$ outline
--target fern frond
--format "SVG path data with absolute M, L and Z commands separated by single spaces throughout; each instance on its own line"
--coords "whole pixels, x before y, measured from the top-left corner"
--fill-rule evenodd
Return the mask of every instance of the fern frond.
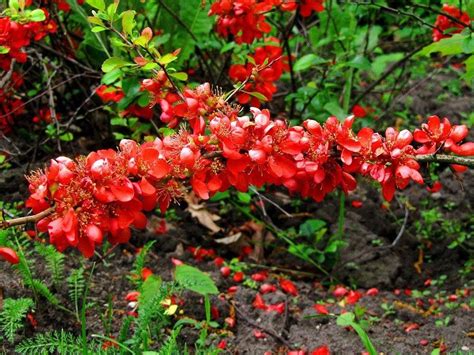
M 2 332 L 9 342 L 13 342 L 17 331 L 24 327 L 24 320 L 27 313 L 29 309 L 33 308 L 34 304 L 33 300 L 29 298 L 25 298 L 13 299 L 8 298 L 4 300 L 3 310 L 0 313 L 0 328 Z
M 28 285 L 30 287 L 38 294 L 44 297 L 49 302 L 54 305 L 58 305 L 60 303 L 58 299 L 49 289 L 45 283 L 38 279 L 32 279 Z
M 136 286 L 140 286 L 142 282 L 140 277 L 142 269 L 145 267 L 146 257 L 148 253 L 156 241 L 150 241 L 145 244 L 136 258 L 131 271 L 131 276 L 127 278 Z
M 143 284 L 140 292 L 138 312 L 138 317 L 135 322 L 135 332 L 131 342 L 136 346 L 142 344 L 142 348 L 146 349 L 148 348 L 148 344 L 151 340 L 148 334 L 158 334 L 160 329 L 161 329 L 169 323 L 168 316 L 165 315 L 162 301 L 170 294 L 168 291 L 167 286 L 163 284 L 160 278 L 151 275 Z
M 179 355 L 183 353 L 180 349 L 176 340 L 181 330 L 181 327 L 174 328 L 172 333 L 166 341 L 161 346 L 159 351 L 159 355 Z
M 16 352 L 20 354 L 37 355 L 53 354 L 70 355 L 74 355 L 84 353 L 99 355 L 106 354 L 116 353 L 102 348 L 101 342 L 94 340 L 88 342 L 86 350 L 84 349 L 81 337 L 77 337 L 70 333 L 60 330 L 62 331 L 54 331 L 43 334 L 39 334 L 33 338 L 26 339 L 19 344 L 15 349 Z
M 20 354 L 51 354 L 55 353 L 64 354 L 77 354 L 82 352 L 82 344 L 81 339 L 76 337 L 62 330 L 43 334 L 39 334 L 33 338 L 26 339 L 19 344 L 14 350 Z
M 79 304 L 81 300 L 85 290 L 86 285 L 86 281 L 84 275 L 84 270 L 81 266 L 81 268 L 73 270 L 71 274 L 67 279 L 69 297 L 74 304 L 75 308 L 76 314 L 79 314 Z
M 48 270 L 52 276 L 54 285 L 59 285 L 63 279 L 64 271 L 64 263 L 65 255 L 59 252 L 51 245 L 40 244 L 36 244 L 35 248 L 38 253 L 45 259 Z

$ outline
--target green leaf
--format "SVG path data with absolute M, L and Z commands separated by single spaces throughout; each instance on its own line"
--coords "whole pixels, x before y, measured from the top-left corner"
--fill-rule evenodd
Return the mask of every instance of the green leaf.
M 163 56 L 159 59 L 159 63 L 162 65 L 166 65 L 176 60 L 178 57 L 173 54 L 169 53 Z
M 177 72 L 175 73 L 170 73 L 169 75 L 174 78 L 181 81 L 187 81 L 188 79 L 188 74 L 183 72 Z
M 45 13 L 40 9 L 36 9 L 32 11 L 31 11 L 28 16 L 31 21 L 36 22 L 40 22 L 45 20 L 46 18 Z
M 127 122 L 127 118 L 117 117 L 111 119 L 111 125 L 116 126 L 121 126 L 126 127 L 128 126 Z
M 101 67 L 103 72 L 107 73 L 112 71 L 112 70 L 120 68 L 129 65 L 134 65 L 130 63 L 119 57 L 111 57 L 104 61 L 104 62 Z
M 71 132 L 67 132 L 59 136 L 59 139 L 63 141 L 68 142 L 72 141 L 74 138 L 73 134 Z
M 346 313 L 339 315 L 337 319 L 337 325 L 344 327 L 350 326 L 354 323 L 355 319 L 355 315 L 354 314 L 350 312 L 346 312 Z
M 19 1 L 17 0 L 10 0 L 9 3 L 9 7 L 16 10 L 19 10 Z
M 241 192 L 237 192 L 237 196 L 240 202 L 244 203 L 245 204 L 249 204 L 251 200 L 251 195 L 249 193 Z
M 359 324 L 355 322 L 355 316 L 353 312 L 348 312 L 338 316 L 337 321 L 337 325 L 345 327 L 350 326 L 355 330 L 359 337 L 365 348 L 369 353 L 371 355 L 377 355 L 378 353 L 367 334 L 363 328 Z
M 330 114 L 335 116 L 339 119 L 344 119 L 347 115 L 347 114 L 342 108 L 336 100 L 334 100 L 329 102 L 324 105 L 324 109 L 330 113 Z
M 183 287 L 187 289 L 195 292 L 201 295 L 218 294 L 219 292 L 214 282 L 209 275 L 205 273 L 194 267 L 187 265 L 180 265 L 176 267 L 175 276 L 176 281 Z
M 105 26 L 104 25 L 103 21 L 99 18 L 94 16 L 88 16 L 87 18 L 89 23 L 101 26 Z
M 137 101 L 138 105 L 141 107 L 145 107 L 149 106 L 151 100 L 151 96 L 149 92 L 148 91 L 144 91 L 139 97 Z
M 468 83 L 469 85 L 471 81 L 474 80 L 474 55 L 471 55 L 464 63 L 466 67 L 466 72 L 464 78 Z
M 135 15 L 135 11 L 131 10 L 129 10 L 122 13 L 122 27 L 124 32 L 130 35 L 132 34 L 133 28 L 134 28 L 136 24 L 134 19 Z
M 325 59 L 318 56 L 314 54 L 307 54 L 300 58 L 296 61 L 293 68 L 295 72 L 302 71 L 308 69 L 314 65 L 322 64 L 327 62 Z
M 242 92 L 244 92 L 256 98 L 260 101 L 263 102 L 267 102 L 268 100 L 264 95 L 259 92 L 253 91 L 255 92 L 249 92 L 242 90 Z
M 162 279 L 154 275 L 151 275 L 144 281 L 141 287 L 140 294 L 138 301 L 139 301 L 139 304 L 146 304 L 153 300 L 156 296 L 160 294 L 160 291 L 162 283 Z
M 109 85 L 113 83 L 119 79 L 122 75 L 122 73 L 120 69 L 115 69 L 117 70 L 113 70 L 103 75 L 102 80 L 101 78 L 101 83 L 106 84 L 104 85 Z
M 466 37 L 462 43 L 462 49 L 464 53 L 469 54 L 474 52 L 474 34 L 470 34 L 472 35 Z
M 151 70 L 158 68 L 159 65 L 157 63 L 153 62 L 150 62 L 141 67 L 141 69 L 146 71 Z
M 314 235 L 318 230 L 320 230 L 326 226 L 326 222 L 322 220 L 316 219 L 310 219 L 301 224 L 299 228 L 299 233 L 301 236 L 310 237 Z
M 102 32 L 102 31 L 106 31 L 107 29 L 105 27 L 99 26 L 96 26 L 92 27 L 91 31 L 95 33 Z
M 353 67 L 357 69 L 366 70 L 370 70 L 371 66 L 370 61 L 365 57 L 361 55 L 357 55 L 357 56 L 347 63 L 347 65 Z
M 10 49 L 10 48 L 4 46 L 0 46 L 0 54 L 5 54 L 9 53 Z
M 418 55 L 422 55 L 426 56 L 436 52 L 441 52 L 442 55 L 451 55 L 463 53 L 463 44 L 467 36 L 462 34 L 456 34 L 451 37 L 442 39 L 440 41 L 434 42 L 424 48 L 418 52 Z
M 86 0 L 86 3 L 95 8 L 101 11 L 105 11 L 105 4 L 104 0 Z

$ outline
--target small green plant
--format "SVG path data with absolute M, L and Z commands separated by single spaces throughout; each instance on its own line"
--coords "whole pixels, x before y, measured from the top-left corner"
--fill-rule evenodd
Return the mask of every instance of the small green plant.
M 135 260 L 130 274 L 128 278 L 131 283 L 136 287 L 140 287 L 143 281 L 141 275 L 142 270 L 145 266 L 146 260 L 147 255 L 155 243 L 157 241 L 148 241 L 143 247 Z
M 84 270 L 81 266 L 80 268 L 73 270 L 67 279 L 68 291 L 70 299 L 73 303 L 76 317 L 79 321 L 80 316 L 79 313 L 80 308 L 79 307 L 80 301 L 82 298 L 85 290 L 85 286 L 86 282 L 84 276 Z
M 3 308 L 0 313 L 0 328 L 2 332 L 5 337 L 9 342 L 13 342 L 15 338 L 17 332 L 24 327 L 25 321 L 25 317 L 28 311 L 34 307 L 34 303 L 32 299 L 28 298 L 24 298 L 14 299 L 8 298 L 4 300 Z
M 19 344 L 15 349 L 16 352 L 20 354 L 30 355 L 59 354 L 78 354 L 82 353 L 97 354 L 106 353 L 101 349 L 101 345 L 96 341 L 90 341 L 85 349 L 84 349 L 81 337 L 77 337 L 63 330 L 59 331 L 56 331 L 43 334 L 39 334 L 32 338 L 26 339 Z
M 178 284 L 182 287 L 204 296 L 205 312 L 206 320 L 205 324 L 194 323 L 195 326 L 201 329 L 199 340 L 196 344 L 196 352 L 201 354 L 206 347 L 206 341 L 208 334 L 208 327 L 216 327 L 219 325 L 215 322 L 211 321 L 211 305 L 209 295 L 218 294 L 219 292 L 213 280 L 209 276 L 198 269 L 188 265 L 180 265 L 176 267 L 175 278 Z
M 355 314 L 351 312 L 347 312 L 338 316 L 337 321 L 337 325 L 344 327 L 352 327 L 356 332 L 365 348 L 370 355 L 377 355 L 378 353 L 371 341 L 366 332 L 363 328 L 356 320 Z
M 62 282 L 64 275 L 64 261 L 65 257 L 63 253 L 58 252 L 52 245 L 36 244 L 35 247 L 36 251 L 45 259 L 48 270 L 52 276 L 53 285 L 57 286 Z

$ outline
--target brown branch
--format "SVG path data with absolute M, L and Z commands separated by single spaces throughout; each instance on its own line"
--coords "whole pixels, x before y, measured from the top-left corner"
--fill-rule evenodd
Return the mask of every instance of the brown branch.
M 4 229 L 9 228 L 14 226 L 23 225 L 32 222 L 37 222 L 53 213 L 55 211 L 55 207 L 51 207 L 37 214 L 29 216 L 20 217 L 8 220 L 0 221 L 0 229 Z
M 443 154 L 429 154 L 425 155 L 418 155 L 413 158 L 419 162 L 430 163 L 434 162 L 452 164 L 462 165 L 470 168 L 474 168 L 474 157 L 468 157 L 451 155 Z

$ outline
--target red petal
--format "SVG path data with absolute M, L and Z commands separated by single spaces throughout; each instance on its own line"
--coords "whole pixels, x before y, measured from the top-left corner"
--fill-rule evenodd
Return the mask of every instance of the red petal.
M 133 185 L 130 180 L 126 179 L 121 180 L 123 181 L 117 182 L 117 183 L 110 186 L 110 188 L 113 194 L 117 200 L 123 202 L 127 202 L 132 200 L 135 194 L 134 190 Z
M 298 290 L 294 283 L 287 279 L 280 279 L 279 282 L 281 289 L 286 293 L 296 296 L 298 295 Z
M 18 264 L 19 262 L 20 261 L 18 256 L 14 250 L 10 248 L 6 247 L 0 247 L 0 257 L 1 257 L 11 264 Z
M 257 292 L 255 299 L 252 304 L 254 308 L 265 310 L 267 309 L 267 305 L 265 303 L 262 296 L 258 293 Z
M 92 241 L 97 244 L 101 244 L 103 239 L 103 234 L 100 228 L 95 225 L 91 224 L 87 226 L 86 230 L 86 234 L 88 238 Z
M 329 315 L 329 312 L 326 306 L 319 304 L 315 304 L 313 307 L 319 315 L 320 314 L 325 315 Z

